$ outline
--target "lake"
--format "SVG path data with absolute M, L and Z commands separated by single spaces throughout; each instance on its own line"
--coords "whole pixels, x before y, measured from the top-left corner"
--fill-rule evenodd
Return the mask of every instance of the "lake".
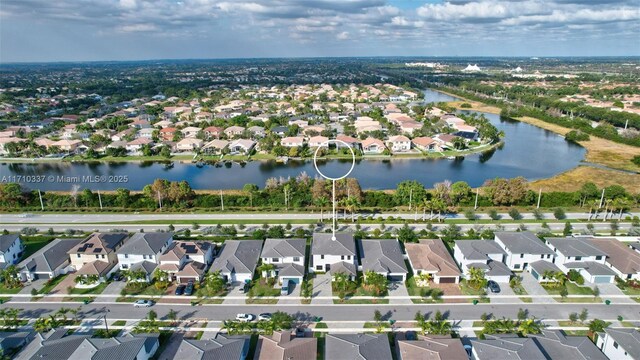
M 364 189 L 393 189 L 403 180 L 416 180 L 429 187 L 446 179 L 452 181 L 466 181 L 473 187 L 482 185 L 486 180 L 498 177 L 508 178 L 523 176 L 530 180 L 550 177 L 573 168 L 584 158 L 585 150 L 581 146 L 565 141 L 563 137 L 535 126 L 504 118 L 494 114 L 483 113 L 497 128 L 505 133 L 504 145 L 488 153 L 468 155 L 462 160 L 425 159 L 359 160 L 350 176 L 357 178 Z M 194 189 L 240 189 L 247 182 L 263 187 L 269 177 L 294 177 L 304 172 L 313 177 L 316 173 L 313 163 L 309 161 L 290 161 L 286 164 L 269 161 L 252 161 L 243 166 L 234 163 L 231 167 L 218 167 L 207 165 L 200 168 L 190 163 L 174 162 L 174 167 L 167 170 L 163 164 L 131 162 L 109 163 L 0 163 L 0 182 L 3 177 L 37 175 L 53 176 L 54 180 L 35 183 L 20 182 L 31 189 L 69 191 L 77 179 L 80 187 L 95 190 L 111 190 L 122 187 L 138 191 L 158 177 L 174 181 L 187 180 Z M 346 173 L 351 165 L 351 161 L 331 160 L 317 164 L 321 171 L 330 176 Z M 454 97 L 431 90 L 425 90 L 425 102 L 454 101 Z M 82 177 L 91 177 L 94 181 L 96 176 L 105 176 L 108 182 L 92 182 Z M 71 179 L 56 179 L 60 175 Z

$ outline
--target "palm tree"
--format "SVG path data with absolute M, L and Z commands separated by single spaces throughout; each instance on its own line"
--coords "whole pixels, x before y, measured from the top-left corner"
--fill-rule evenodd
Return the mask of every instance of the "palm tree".
M 317 198 L 314 200 L 315 206 L 319 207 L 321 211 L 320 221 L 322 222 L 324 220 L 323 213 L 325 207 L 329 205 L 329 201 L 326 197 L 322 196 L 318 198 Z
M 226 332 L 230 335 L 236 334 L 238 332 L 239 328 L 239 322 L 234 320 L 226 320 L 224 321 L 223 322 L 222 329 L 226 330 Z
M 348 275 L 342 272 L 338 272 L 333 275 L 334 281 L 336 285 L 336 287 L 340 289 L 344 292 L 345 291 L 348 284 Z
M 56 313 L 56 315 L 60 315 L 63 319 L 62 322 L 65 323 L 66 323 L 68 318 L 67 317 L 67 313 L 69 313 L 71 309 L 62 307 Z
M 437 199 L 433 199 L 432 202 L 434 210 L 438 212 L 438 221 L 440 222 L 442 221 L 441 216 L 442 212 L 446 210 L 446 204 L 442 199 L 436 198 Z
M 468 271 L 469 273 L 469 283 L 476 289 L 480 289 L 485 287 L 487 281 L 484 272 L 482 269 L 474 267 L 470 267 Z
M 431 200 L 427 200 L 429 199 L 425 196 L 422 201 L 422 204 L 421 204 L 423 211 L 423 215 L 422 219 L 424 222 L 426 215 L 426 211 L 430 211 L 431 212 L 429 220 L 430 218 L 430 221 L 433 217 L 433 204 Z
M 518 324 L 518 331 L 521 335 L 526 337 L 530 334 L 539 334 L 544 326 L 534 318 L 532 319 L 526 319 L 522 321 Z
M 355 220 L 354 216 L 357 209 L 360 204 L 360 203 L 356 197 L 350 197 L 346 199 L 345 204 L 347 211 L 351 212 L 352 222 L 352 224 Z
M 555 273 L 551 270 L 544 270 L 542 274 L 542 278 L 547 280 L 548 281 L 554 279 Z
M 262 330 L 265 334 L 270 335 L 275 331 L 275 327 L 276 327 L 273 321 L 266 320 L 262 320 L 257 323 L 256 326 L 259 330 Z
M 257 269 L 260 274 L 262 274 L 262 276 L 266 278 L 270 278 L 273 273 L 275 269 L 275 265 L 268 263 L 262 263 Z
M 556 281 L 556 285 L 557 287 L 561 287 L 565 286 L 565 285 L 567 278 L 565 274 L 560 271 L 553 273 L 553 277 Z

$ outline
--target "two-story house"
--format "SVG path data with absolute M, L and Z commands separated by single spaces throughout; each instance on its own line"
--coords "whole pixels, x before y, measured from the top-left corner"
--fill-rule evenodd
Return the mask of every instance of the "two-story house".
M 622 360 L 633 360 L 640 359 L 640 333 L 637 329 L 629 328 L 604 328 L 604 334 L 598 334 L 596 345 L 609 359 Z
M 117 252 L 117 259 L 121 270 L 143 270 L 147 275 L 147 281 L 149 281 L 159 261 L 159 256 L 170 246 L 173 241 L 173 233 L 169 232 L 150 232 L 148 233 L 135 233 Z
M 509 282 L 512 272 L 503 262 L 506 256 L 505 250 L 498 245 L 496 241 L 490 240 L 456 240 L 454 247 L 454 258 L 462 271 L 465 278 L 468 277 L 470 268 L 482 269 L 485 273 L 486 279 L 504 283 Z
M 305 272 L 305 261 L 306 239 L 266 239 L 260 256 L 263 264 L 273 264 L 275 267 L 274 271 L 279 283 L 286 283 L 290 281 L 298 284 L 302 282 Z
M 355 240 L 352 233 L 335 233 L 335 240 L 332 233 L 314 233 L 311 248 L 311 253 L 312 257 L 309 272 L 330 272 L 332 275 L 339 272 L 346 273 L 351 279 L 355 279 L 357 272 L 357 257 Z
M 19 234 L 8 234 L 4 235 L 0 235 L 0 270 L 8 266 L 13 265 L 18 263 L 24 251 L 24 246 L 20 238 Z
M 104 280 L 116 269 L 117 259 L 116 251 L 123 245 L 128 238 L 128 233 L 93 233 L 86 238 L 77 245 L 69 250 L 68 253 L 71 265 L 76 271 L 76 275 L 97 275 Z
M 555 253 L 548 247 L 532 232 L 524 231 L 526 232 L 495 232 L 495 242 L 507 253 L 504 262 L 511 270 L 521 271 L 519 270 L 527 270 L 529 265 L 535 261 L 544 260 L 553 262 Z
M 616 273 L 605 264 L 607 255 L 603 250 L 592 244 L 590 240 L 586 238 L 579 238 L 570 237 L 566 238 L 546 238 L 544 243 L 556 253 L 554 263 L 562 272 L 566 273 L 572 270 L 578 271 L 588 283 L 612 283 L 615 279 Z
M 213 257 L 215 253 L 215 247 L 213 243 L 205 241 L 176 241 L 171 244 L 164 254 L 160 255 L 158 269 L 162 270 L 168 273 L 171 280 L 175 280 L 179 283 L 184 283 L 190 281 L 198 282 L 202 280 L 207 268 L 213 261 Z

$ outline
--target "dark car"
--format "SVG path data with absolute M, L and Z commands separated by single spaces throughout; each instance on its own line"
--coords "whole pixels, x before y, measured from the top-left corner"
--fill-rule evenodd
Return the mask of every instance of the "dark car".
M 186 286 L 184 292 L 185 295 L 190 296 L 193 294 L 194 290 L 194 283 L 191 281 L 189 281 Z
M 302 327 L 297 327 L 296 330 L 295 336 L 299 338 L 303 338 L 306 337 L 306 330 Z
M 487 283 L 487 288 L 493 293 L 500 293 L 501 290 L 497 282 L 493 281 L 494 280 L 489 280 Z
M 117 272 L 112 275 L 112 280 L 115 281 L 122 281 L 124 280 L 124 276 L 119 272 Z
M 183 295 L 185 291 L 186 285 L 182 284 L 181 284 L 177 286 L 175 291 L 175 295 Z

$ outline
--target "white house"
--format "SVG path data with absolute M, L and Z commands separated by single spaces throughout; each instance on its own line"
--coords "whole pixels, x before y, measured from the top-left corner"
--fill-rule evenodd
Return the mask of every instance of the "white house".
M 386 142 L 387 147 L 393 152 L 405 152 L 411 150 L 411 140 L 405 136 L 401 135 L 391 136 Z
M 8 234 L 6 235 L 0 235 L 0 269 L 4 268 L 11 265 L 18 263 L 22 255 L 24 250 L 24 246 L 20 238 L 19 234 Z
M 555 255 L 555 253 L 540 240 L 534 233 L 525 231 L 526 232 L 495 232 L 495 242 L 506 252 L 506 256 L 503 262 L 512 270 L 526 270 L 533 261 L 546 260 L 552 262 Z
M 169 247 L 173 241 L 173 233 L 169 232 L 153 232 L 149 233 L 135 233 L 117 252 L 117 257 L 120 269 L 125 270 L 141 268 L 146 271 L 149 279 L 157 264 L 159 264 L 159 256 Z
M 556 253 L 554 262 L 562 272 L 566 273 L 572 270 L 578 271 L 588 283 L 612 283 L 615 279 L 615 272 L 605 265 L 605 261 L 607 256 L 605 252 L 591 243 L 589 239 L 568 237 L 569 238 L 546 238 L 544 243 Z
M 405 282 L 408 271 L 404 259 L 404 254 L 397 239 L 369 239 L 358 241 L 358 246 L 361 259 L 361 269 L 365 274 L 370 271 L 386 276 L 390 281 Z
M 468 277 L 470 268 L 476 268 L 484 270 L 486 279 L 504 283 L 509 282 L 512 272 L 503 262 L 506 256 L 505 250 L 493 240 L 456 240 L 454 247 L 454 258 L 457 264 L 462 270 L 464 277 Z
M 272 264 L 276 267 L 274 271 L 280 283 L 286 283 L 290 281 L 298 284 L 302 282 L 305 271 L 305 263 L 306 239 L 266 239 L 260 256 L 263 264 Z
M 251 281 L 256 268 L 261 251 L 263 242 L 260 240 L 228 240 L 225 241 L 219 254 L 214 261 L 208 272 L 219 271 L 224 280 L 229 283 L 245 283 Z
M 334 240 L 331 233 L 314 233 L 311 248 L 312 259 L 309 270 L 311 272 L 329 272 L 333 274 L 339 272 L 343 272 L 353 279 L 357 274 L 357 259 L 356 246 L 353 234 L 349 233 L 336 233 Z
M 68 251 L 81 242 L 81 239 L 54 239 L 37 252 L 31 255 L 18 264 L 19 275 L 20 281 L 32 281 L 40 279 L 48 280 L 69 272 L 74 271 L 68 255 Z
M 616 360 L 635 360 L 640 359 L 640 333 L 638 330 L 631 328 L 605 328 L 604 334 L 598 334 L 596 345 L 609 359 Z

